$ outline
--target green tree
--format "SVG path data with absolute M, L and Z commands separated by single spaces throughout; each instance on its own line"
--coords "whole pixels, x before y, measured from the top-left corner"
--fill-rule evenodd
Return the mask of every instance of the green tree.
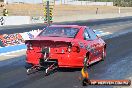
M 4 0 L 0 0 L 0 2 L 4 2 Z
M 132 0 L 114 0 L 114 5 L 116 6 L 129 7 L 131 6 L 132 8 Z

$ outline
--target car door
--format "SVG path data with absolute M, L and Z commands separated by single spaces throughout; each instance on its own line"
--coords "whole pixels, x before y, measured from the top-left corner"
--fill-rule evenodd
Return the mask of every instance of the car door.
M 93 30 L 89 28 L 87 28 L 87 30 L 91 40 L 92 40 L 91 49 L 91 54 L 92 52 L 91 58 L 93 62 L 97 60 L 97 58 L 98 60 L 101 54 L 101 50 L 100 43 L 99 39 Z
M 93 57 L 94 48 L 92 48 L 94 42 L 93 41 L 90 37 L 90 35 L 87 29 L 84 29 L 84 35 L 83 33 L 84 38 L 84 42 L 87 52 L 90 52 L 89 57 L 91 58 L 88 59 L 88 63 L 90 63 L 92 61 Z

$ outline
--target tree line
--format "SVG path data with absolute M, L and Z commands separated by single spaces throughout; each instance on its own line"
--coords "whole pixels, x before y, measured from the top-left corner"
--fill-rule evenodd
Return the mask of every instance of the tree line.
M 132 7 L 132 0 L 113 0 L 115 6 L 130 7 Z
M 4 2 L 4 0 L 0 0 L 0 2 Z
M 100 2 L 113 2 L 114 4 L 114 6 L 129 7 L 132 7 L 132 0 L 78 0 L 81 1 L 87 1 Z

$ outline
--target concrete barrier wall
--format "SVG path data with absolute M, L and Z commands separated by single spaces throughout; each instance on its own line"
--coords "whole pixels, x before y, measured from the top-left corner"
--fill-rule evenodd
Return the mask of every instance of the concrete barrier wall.
M 0 16 L 0 26 L 4 26 L 13 25 L 20 25 L 27 24 L 40 23 L 44 23 L 44 17 L 40 16 L 31 17 L 29 16 Z
M 0 26 L 11 25 L 19 25 L 26 24 L 30 24 L 30 16 L 0 16 Z

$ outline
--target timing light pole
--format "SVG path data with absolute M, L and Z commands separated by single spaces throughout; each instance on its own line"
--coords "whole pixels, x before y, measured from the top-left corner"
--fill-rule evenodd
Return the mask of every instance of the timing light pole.
M 48 27 L 49 26 L 50 26 L 53 21 L 52 17 L 53 19 L 53 9 L 52 4 L 51 6 L 49 1 L 45 1 L 45 3 L 43 0 L 44 6 L 44 23 L 46 23 Z
M 50 15 L 49 6 L 49 2 L 48 0 L 46 4 L 47 12 L 47 23 L 49 27 L 50 25 Z

